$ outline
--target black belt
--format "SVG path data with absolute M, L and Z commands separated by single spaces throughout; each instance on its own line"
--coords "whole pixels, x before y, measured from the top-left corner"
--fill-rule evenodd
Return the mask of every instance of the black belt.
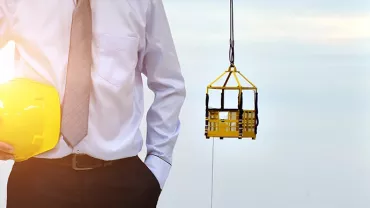
M 138 156 L 121 159 L 107 161 L 95 158 L 85 154 L 72 154 L 62 158 L 53 159 L 33 158 L 31 160 L 43 162 L 46 162 L 50 164 L 53 164 L 61 166 L 69 167 L 77 171 L 81 171 L 90 170 L 98 168 L 110 166 L 116 163 L 120 162 L 134 159 Z

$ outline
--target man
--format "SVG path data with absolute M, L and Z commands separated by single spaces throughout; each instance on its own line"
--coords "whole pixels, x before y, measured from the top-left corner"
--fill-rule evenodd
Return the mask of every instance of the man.
M 7 208 L 33 207 L 44 208 L 100 207 L 149 208 L 155 207 L 171 168 L 172 152 L 180 130 L 179 114 L 186 95 L 184 83 L 163 5 L 162 0 L 20 0 L 0 0 L 0 48 L 12 39 L 16 44 L 16 75 L 52 85 L 60 92 L 62 111 L 62 124 L 60 141 L 54 149 L 23 162 L 16 162 L 8 179 Z M 147 135 L 146 139 L 147 155 L 143 163 L 137 156 L 142 147 L 143 141 L 139 128 L 143 114 L 143 92 L 142 73 L 147 77 L 148 86 L 155 94 L 155 99 L 147 114 Z M 0 143 L 1 160 L 12 159 L 12 148 L 8 144 Z

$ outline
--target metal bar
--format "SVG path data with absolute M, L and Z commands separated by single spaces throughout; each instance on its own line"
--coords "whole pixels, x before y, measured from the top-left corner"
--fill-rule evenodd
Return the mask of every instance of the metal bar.
M 238 87 L 240 89 L 242 87 L 239 80 L 237 76 L 237 73 L 235 72 L 233 73 L 236 81 L 237 81 Z
M 224 72 L 220 75 L 208 86 L 209 88 L 216 82 L 220 79 L 221 79 L 221 77 L 225 75 L 227 72 L 226 70 L 225 72 Z
M 209 89 L 216 89 L 223 90 L 221 89 L 230 90 L 241 90 L 239 89 L 246 90 L 257 90 L 257 88 L 253 87 L 225 87 L 216 86 L 212 87 L 209 87 Z
M 205 105 L 206 103 L 206 107 L 205 118 L 206 116 L 205 121 L 205 136 L 208 137 L 208 124 L 209 110 L 208 112 L 209 106 L 209 96 L 207 92 L 206 97 L 206 101 Z
M 250 81 L 242 74 L 238 71 L 237 73 L 239 73 L 247 82 L 253 86 L 253 88 L 257 89 L 255 85 Z

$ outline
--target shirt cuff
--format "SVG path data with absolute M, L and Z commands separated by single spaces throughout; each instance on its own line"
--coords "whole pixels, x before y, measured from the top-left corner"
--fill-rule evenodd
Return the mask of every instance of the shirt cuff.
M 163 160 L 157 156 L 153 155 L 147 155 L 146 160 L 145 158 L 145 163 L 149 169 L 150 169 L 157 179 L 160 185 L 160 187 L 162 190 L 167 179 L 170 172 L 171 166 L 169 163 Z

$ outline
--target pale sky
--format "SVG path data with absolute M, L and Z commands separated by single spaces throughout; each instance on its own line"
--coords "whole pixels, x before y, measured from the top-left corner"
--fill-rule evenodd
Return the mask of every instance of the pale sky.
M 235 59 L 237 68 L 259 88 L 259 107 L 260 123 L 257 140 L 215 140 L 214 193 L 213 208 L 272 208 L 370 208 L 370 129 L 365 127 L 370 125 L 370 83 L 370 2 L 366 0 L 348 1 L 320 0 L 302 1 L 285 0 L 243 1 L 235 0 L 235 34 L 236 44 Z M 187 98 L 181 115 L 182 129 L 174 154 L 173 167 L 159 202 L 159 208 L 203 208 L 210 207 L 212 141 L 204 138 L 205 87 L 228 67 L 229 11 L 229 1 L 213 0 L 164 0 L 187 87 Z M 9 163 L 1 167 L 3 188 L 0 195 L 4 194 Z M 152 94 L 147 91 L 146 109 L 151 104 Z M 145 134 L 145 123 L 142 130 Z M 228 97 L 229 102 L 234 97 Z

